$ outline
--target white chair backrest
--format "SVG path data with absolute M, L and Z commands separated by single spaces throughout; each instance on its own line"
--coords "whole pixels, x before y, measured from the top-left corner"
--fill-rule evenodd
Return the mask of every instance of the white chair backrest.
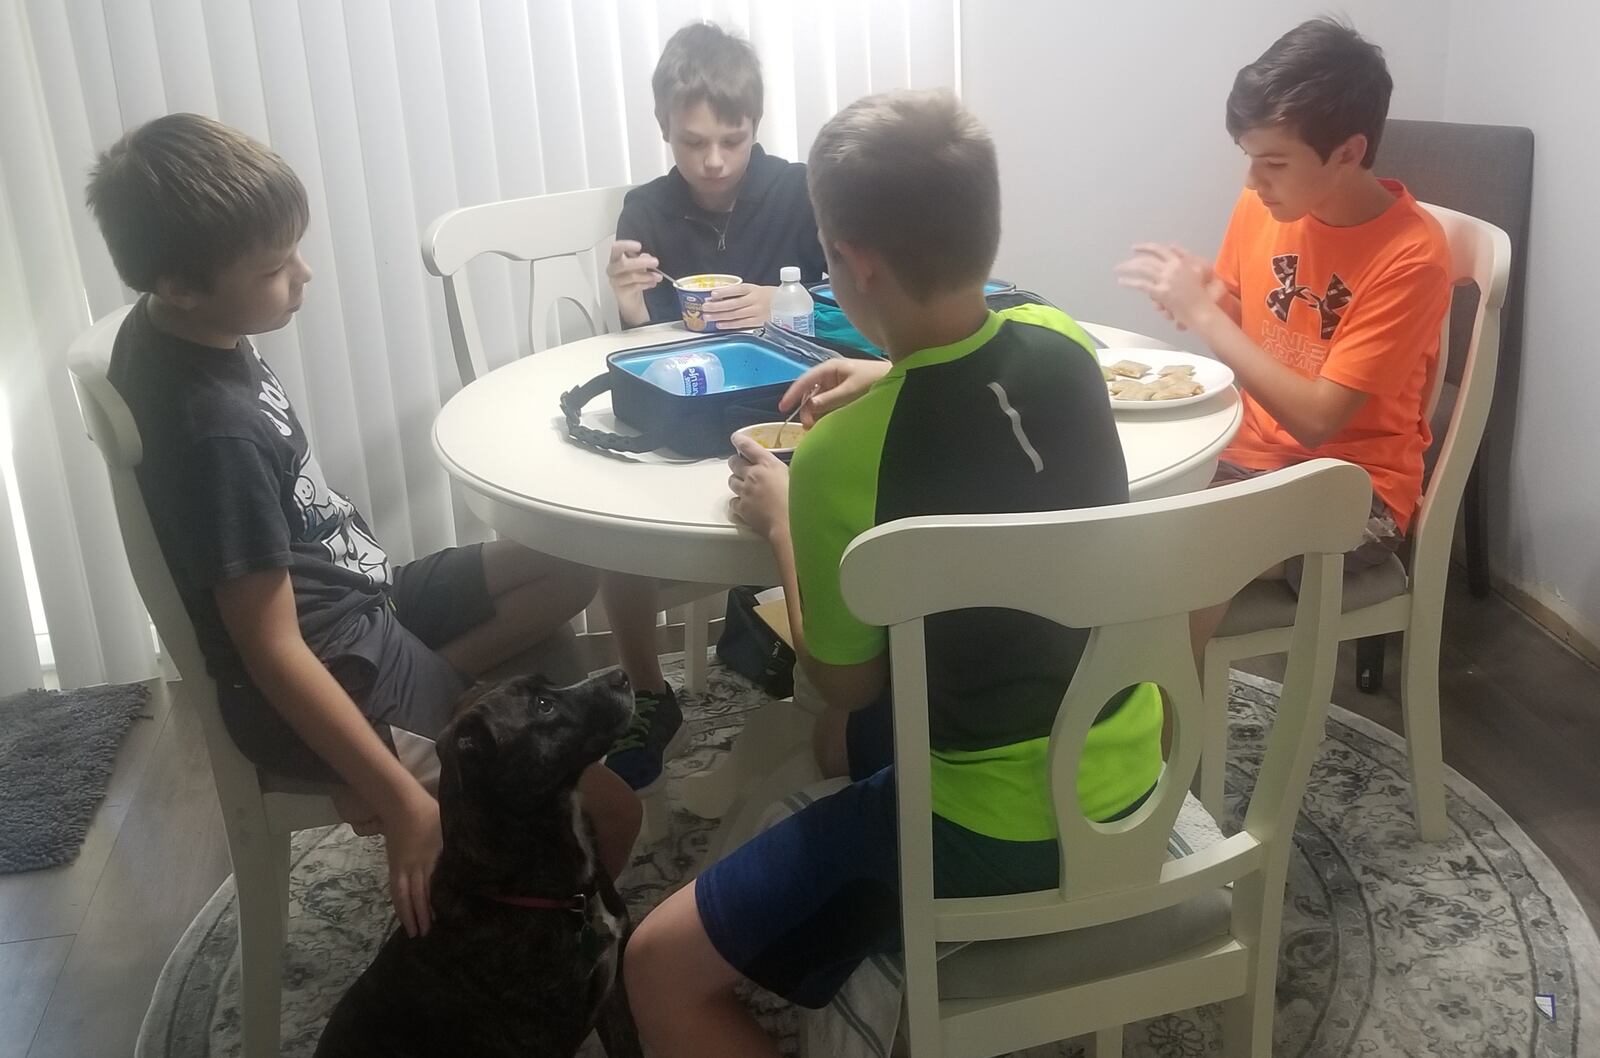
M 1479 295 L 1454 407 L 1412 529 L 1413 540 L 1412 569 L 1431 559 L 1429 553 L 1442 548 L 1447 555 L 1461 498 L 1488 419 L 1498 370 L 1502 310 L 1508 287 L 1511 264 L 1511 240 L 1503 230 L 1487 222 L 1444 207 L 1422 203 L 1444 228 L 1451 256 L 1451 279 L 1454 284 L 1476 283 Z M 1431 416 L 1445 377 L 1444 350 L 1449 350 L 1449 315 L 1447 311 L 1441 334 L 1441 356 L 1433 372 L 1424 420 Z M 1428 532 L 1428 526 L 1442 519 L 1446 527 L 1442 532 Z
M 132 413 L 106 375 L 113 345 L 121 324 L 131 306 L 109 312 L 75 340 L 68 350 L 68 365 L 86 431 L 105 459 L 118 520 L 134 580 L 163 644 L 184 683 L 184 697 L 198 711 L 220 797 L 230 805 L 229 795 L 260 798 L 255 767 L 244 757 L 226 731 L 217 707 L 215 685 L 209 674 L 192 625 L 162 553 L 134 472 L 143 457 L 142 443 Z
M 452 342 L 463 386 L 486 373 L 488 364 L 464 266 L 480 255 L 493 254 L 512 260 L 530 262 L 529 347 L 536 352 L 545 349 L 551 316 L 564 302 L 576 307 L 595 334 L 619 329 L 616 305 L 605 277 L 605 261 L 598 251 L 612 237 L 628 186 L 618 186 L 500 201 L 453 210 L 435 219 L 423 235 L 422 256 L 429 271 L 443 280 Z
M 1367 472 L 1337 460 L 1318 460 L 1237 485 L 1119 506 L 1053 513 L 912 518 L 880 526 L 859 537 L 846 552 L 840 568 L 844 601 L 862 621 L 890 627 L 908 1002 L 927 1011 L 937 994 L 912 968 L 932 965 L 934 941 L 985 940 L 1059 932 L 1147 914 L 1285 860 L 1305 778 L 1321 736 L 1322 707 L 1331 688 L 1335 646 L 1333 630 L 1342 599 L 1341 554 L 1358 545 L 1371 501 Z M 924 617 L 974 607 L 997 607 L 1035 614 L 1062 625 L 1090 629 L 1089 641 L 1056 719 L 1050 742 L 1052 793 L 1064 859 L 1059 890 L 1003 897 L 934 900 L 932 888 L 931 810 Z M 1226 601 L 1266 568 L 1303 553 L 1306 563 L 1282 703 L 1242 832 L 1201 853 L 1169 861 L 1166 846 L 1199 757 L 1203 712 L 1189 636 L 1188 613 Z M 1115 693 L 1145 680 L 1165 689 L 1174 721 L 1173 751 L 1154 792 L 1135 813 L 1110 825 L 1087 821 L 1076 800 L 1077 763 L 1093 720 Z

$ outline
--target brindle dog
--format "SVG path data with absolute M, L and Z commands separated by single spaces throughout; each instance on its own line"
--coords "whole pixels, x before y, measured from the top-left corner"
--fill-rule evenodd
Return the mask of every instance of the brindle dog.
M 628 925 L 626 909 L 598 860 L 575 785 L 584 768 L 601 757 L 626 727 L 634 706 L 627 678 L 616 671 L 561 689 L 532 676 L 469 691 L 475 697 L 438 740 L 443 851 L 432 879 L 433 926 L 425 937 L 409 938 L 399 929 L 388 938 L 374 961 L 339 1001 L 320 1039 L 316 1058 L 345 1058 L 465 1055 L 570 1058 L 591 1030 L 597 1030 L 610 1058 L 638 1058 L 641 1052 L 619 972 Z

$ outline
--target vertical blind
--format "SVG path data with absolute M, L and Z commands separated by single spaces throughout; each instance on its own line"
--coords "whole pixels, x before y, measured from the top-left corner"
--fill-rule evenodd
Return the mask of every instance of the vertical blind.
M 331 481 L 365 512 L 397 562 L 471 537 L 430 448 L 432 416 L 457 385 L 440 291 L 419 263 L 419 233 L 436 215 L 464 204 L 649 180 L 671 165 L 654 118 L 649 79 L 661 46 L 681 24 L 706 18 L 748 36 L 765 64 L 766 110 L 759 138 L 773 154 L 801 159 L 817 129 L 839 106 L 867 93 L 896 87 L 958 86 L 958 0 L 808 0 L 807 4 L 719 0 L 0 0 L 0 306 L 0 393 L 31 554 L 21 555 L 8 503 L 0 507 L 0 692 L 37 682 L 32 623 L 19 588 L 25 561 L 35 569 L 60 680 L 64 686 L 149 677 L 155 665 L 96 452 L 82 434 L 63 364 L 66 345 L 87 323 L 133 298 L 118 280 L 82 199 L 86 172 L 95 155 L 132 127 L 166 112 L 195 111 L 216 117 L 269 144 L 298 171 L 308 190 L 312 219 L 301 249 L 316 275 L 293 324 L 258 341 L 298 408 Z M 498 259 L 472 266 L 485 341 L 503 362 L 526 351 L 526 283 Z

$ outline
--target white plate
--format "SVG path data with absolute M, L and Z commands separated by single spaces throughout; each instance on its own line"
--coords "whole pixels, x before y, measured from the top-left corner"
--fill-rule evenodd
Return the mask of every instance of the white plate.
M 1110 403 L 1114 410 L 1149 411 L 1181 407 L 1206 400 L 1218 392 L 1233 385 L 1234 375 L 1230 368 L 1215 359 L 1180 351 L 1122 347 L 1101 349 L 1097 354 L 1102 366 L 1107 367 L 1122 360 L 1130 360 L 1148 365 L 1150 370 L 1141 381 L 1152 382 L 1160 368 L 1172 365 L 1192 365 L 1194 369 L 1193 381 L 1204 387 L 1204 391 L 1197 395 L 1161 401 L 1132 401 L 1110 398 Z

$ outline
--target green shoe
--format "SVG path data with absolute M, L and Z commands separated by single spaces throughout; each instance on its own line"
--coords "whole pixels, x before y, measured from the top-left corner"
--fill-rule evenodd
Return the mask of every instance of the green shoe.
M 635 715 L 629 727 L 613 746 L 605 759 L 605 764 L 634 790 L 640 790 L 654 783 L 661 775 L 665 755 L 673 748 L 678 736 L 683 732 L 681 711 L 671 686 L 659 692 L 635 691 Z

